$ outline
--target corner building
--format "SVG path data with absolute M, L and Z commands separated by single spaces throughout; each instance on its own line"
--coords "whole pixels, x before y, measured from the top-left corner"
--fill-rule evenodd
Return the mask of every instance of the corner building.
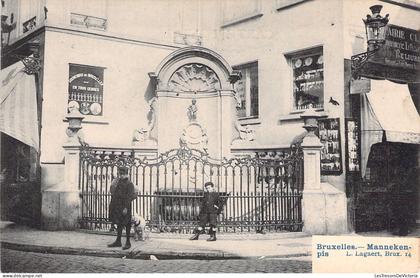
M 397 168 L 399 159 L 392 152 L 408 157 L 408 167 L 418 168 L 418 140 L 395 139 L 391 144 L 384 138 L 369 146 L 372 136 L 362 132 L 362 119 L 366 118 L 364 99 L 371 89 L 376 91 L 388 81 L 370 81 L 375 75 L 367 75 L 358 80 L 352 79 L 351 56 L 366 51 L 365 30 L 362 20 L 374 4 L 383 5 L 383 13 L 389 13 L 392 25 L 413 30 L 419 30 L 418 18 L 420 6 L 412 1 L 268 0 L 224 1 L 125 1 L 123 5 L 117 1 L 74 1 L 33 0 L 29 1 L 5 1 L 2 16 L 2 68 L 4 73 L 25 57 L 35 55 L 41 66 L 30 86 L 22 87 L 21 92 L 29 91 L 36 97 L 33 104 L 37 113 L 31 121 L 37 125 L 38 132 L 32 132 L 30 138 L 38 136 L 39 144 L 31 144 L 8 129 L 2 129 L 2 149 L 8 149 L 2 157 L 2 164 L 11 168 L 7 184 L 26 184 L 39 198 L 30 202 L 40 213 L 29 217 L 46 229 L 68 229 L 80 227 L 80 219 L 92 212 L 100 223 L 106 216 L 106 200 L 78 200 L 83 186 L 99 186 L 105 194 L 114 172 L 101 173 L 103 179 L 93 184 L 86 181 L 81 171 L 76 186 L 70 186 L 65 174 L 68 113 L 74 108 L 84 116 L 80 137 L 104 157 L 109 154 L 129 154 L 134 157 L 153 159 L 181 145 L 201 151 L 216 159 L 242 158 L 248 156 L 274 160 L 284 158 L 292 145 L 298 145 L 304 135 L 302 114 L 312 106 L 323 117 L 319 122 L 318 135 L 323 146 L 321 150 L 321 182 L 347 201 L 332 208 L 339 215 L 345 215 L 344 222 L 333 223 L 339 231 L 392 229 L 394 221 L 390 201 L 393 195 L 386 185 L 393 179 L 390 175 L 378 172 L 386 164 L 387 173 Z M 248 187 L 246 194 L 253 194 L 254 205 L 242 203 L 244 211 L 228 202 L 226 214 L 239 223 L 250 222 L 255 229 L 272 225 L 302 225 L 299 191 L 292 203 L 266 201 L 255 194 L 271 194 L 269 183 L 285 184 L 285 175 L 267 166 L 254 175 L 240 176 L 228 172 L 218 175 L 232 180 L 219 183 L 226 194 Z M 178 189 L 182 192 L 202 187 L 199 181 L 216 177 L 218 170 L 202 168 L 200 177 L 179 178 L 185 169 L 180 166 L 179 171 L 163 174 L 133 172 L 133 177 L 155 176 L 137 182 Z M 147 208 L 139 208 L 142 214 L 159 210 L 160 223 L 172 221 L 176 205 L 163 198 Z M 410 95 L 412 104 L 418 109 L 418 80 L 396 80 L 403 84 L 397 87 Z M 417 181 L 411 194 L 410 225 L 414 229 L 419 218 Z M 194 207 L 186 196 L 185 205 L 178 205 L 182 215 L 194 215 Z M 17 162 L 12 158 L 18 147 L 28 154 Z M 407 129 L 390 131 L 419 134 L 418 125 Z M 389 133 L 382 121 L 378 128 L 378 134 Z M 19 180 L 22 165 L 26 165 L 26 178 Z M 386 149 L 389 154 L 375 161 L 379 147 L 379 155 Z M 16 192 L 27 198 L 27 189 Z M 77 163 L 71 167 L 78 172 L 81 164 Z M 168 178 L 181 181 L 169 184 Z M 98 177 L 87 171 L 86 177 Z M 291 192 L 296 188 L 283 186 Z M 387 180 L 374 179 L 389 176 Z M 154 221 L 152 212 L 148 220 Z M 418 69 L 418 59 L 413 66 Z

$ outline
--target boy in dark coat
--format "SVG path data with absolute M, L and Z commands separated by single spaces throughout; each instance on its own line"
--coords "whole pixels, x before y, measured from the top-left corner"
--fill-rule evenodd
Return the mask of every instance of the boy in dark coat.
M 109 218 L 111 222 L 117 224 L 117 239 L 113 243 L 108 245 L 108 247 L 122 247 L 121 240 L 123 226 L 126 230 L 126 242 L 122 250 L 129 249 L 131 246 L 130 240 L 131 220 L 131 203 L 136 197 L 135 189 L 133 183 L 129 179 L 128 172 L 128 168 L 124 167 L 119 167 L 118 169 L 119 177 L 117 181 L 113 183 L 111 190 L 111 201 L 109 207 Z
M 203 198 L 202 198 L 200 206 L 199 223 L 200 226 L 195 230 L 195 234 L 189 240 L 198 240 L 199 236 L 204 230 L 206 225 L 209 224 L 210 229 L 209 230 L 210 237 L 206 241 L 216 241 L 216 235 L 217 215 L 220 214 L 223 205 L 222 204 L 221 199 L 219 193 L 214 191 L 214 184 L 211 182 L 206 182 L 204 188 L 205 189 Z

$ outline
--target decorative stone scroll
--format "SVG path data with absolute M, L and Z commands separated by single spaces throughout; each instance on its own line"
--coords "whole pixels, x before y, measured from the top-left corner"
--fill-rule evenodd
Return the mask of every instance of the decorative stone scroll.
M 155 104 L 158 98 L 154 97 L 148 102 L 148 103 L 150 107 L 149 113 L 150 117 L 147 128 L 142 128 L 136 129 L 134 130 L 133 139 L 133 145 L 137 145 L 140 143 L 144 143 L 149 142 L 156 143 L 156 139 L 151 137 L 151 132 L 155 126 L 156 118 Z
M 236 118 L 234 126 L 238 134 L 235 138 L 234 136 L 232 142 L 233 143 L 236 141 L 254 141 L 255 139 L 255 131 L 254 129 L 249 127 L 250 126 L 242 126 L 239 121 L 238 117 L 236 114 Z M 236 104 L 236 111 L 238 115 L 239 108 L 241 108 L 241 103 L 237 95 L 237 93 L 235 93 L 234 98 L 235 96 Z
M 254 141 L 255 139 L 255 131 L 254 129 L 249 127 L 250 126 L 243 126 L 239 123 L 238 119 L 235 123 L 235 128 L 239 134 L 233 141 L 241 140 L 246 141 Z
M 176 92 L 198 93 L 203 92 L 210 92 L 218 90 L 221 88 L 220 81 L 218 77 L 213 70 L 206 66 L 201 64 L 187 64 L 175 71 L 171 77 L 168 82 L 168 86 L 169 90 Z

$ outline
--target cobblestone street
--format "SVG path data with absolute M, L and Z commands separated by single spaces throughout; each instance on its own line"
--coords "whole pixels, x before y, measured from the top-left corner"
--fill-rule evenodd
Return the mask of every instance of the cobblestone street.
M 296 260 L 294 259 L 277 259 L 273 258 L 246 260 L 214 260 L 210 261 L 198 260 L 162 260 L 158 261 L 122 259 L 72 255 L 45 254 L 2 249 L 1 252 L 1 272 L 8 272 L 17 273 L 21 272 L 40 273 L 148 273 L 236 273 L 294 273 L 311 272 L 311 262 L 304 258 Z

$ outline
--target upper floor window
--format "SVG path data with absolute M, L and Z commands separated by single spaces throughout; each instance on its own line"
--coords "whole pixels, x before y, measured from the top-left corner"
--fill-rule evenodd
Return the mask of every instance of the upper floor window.
M 36 28 L 37 23 L 36 18 L 36 16 L 32 18 L 22 24 L 23 26 L 23 33 L 29 32 L 30 31 Z
M 258 81 L 258 62 L 250 63 L 234 67 L 234 69 L 240 71 L 243 77 L 235 83 L 235 88 L 238 99 L 240 103 L 239 110 L 239 118 L 252 117 L 258 117 L 259 113 L 259 104 Z
M 290 7 L 306 1 L 308 0 L 276 0 L 276 6 L 277 10 L 278 10 Z
M 382 2 L 388 3 L 396 5 L 407 8 L 416 10 L 420 10 L 420 3 L 417 2 L 419 1 L 413 0 L 379 0 Z
M 71 10 L 70 19 L 70 24 L 77 26 L 82 27 L 99 30 L 107 30 L 107 1 L 105 0 L 88 1 L 84 0 L 72 0 L 70 10 Z
M 20 1 L 19 14 L 19 15 L 21 22 L 21 26 L 20 26 L 22 34 L 34 30 L 41 22 L 39 21 L 45 17 L 44 12 L 41 12 L 41 1 L 37 0 L 29 0 L 27 1 Z
M 261 0 L 225 0 L 227 1 L 222 1 L 223 23 L 224 24 L 236 21 L 241 21 L 249 17 L 252 17 L 261 12 Z
M 311 103 L 316 108 L 322 108 L 324 103 L 324 79 L 323 56 L 322 47 L 289 55 L 291 65 L 293 70 L 293 101 L 294 109 L 299 110 L 308 108 Z
M 2 47 L 11 44 L 21 37 L 35 30 L 43 25 L 46 18 L 46 10 L 44 7 L 43 1 L 39 0 L 1 0 L 2 20 L 1 24 L 2 42 Z

